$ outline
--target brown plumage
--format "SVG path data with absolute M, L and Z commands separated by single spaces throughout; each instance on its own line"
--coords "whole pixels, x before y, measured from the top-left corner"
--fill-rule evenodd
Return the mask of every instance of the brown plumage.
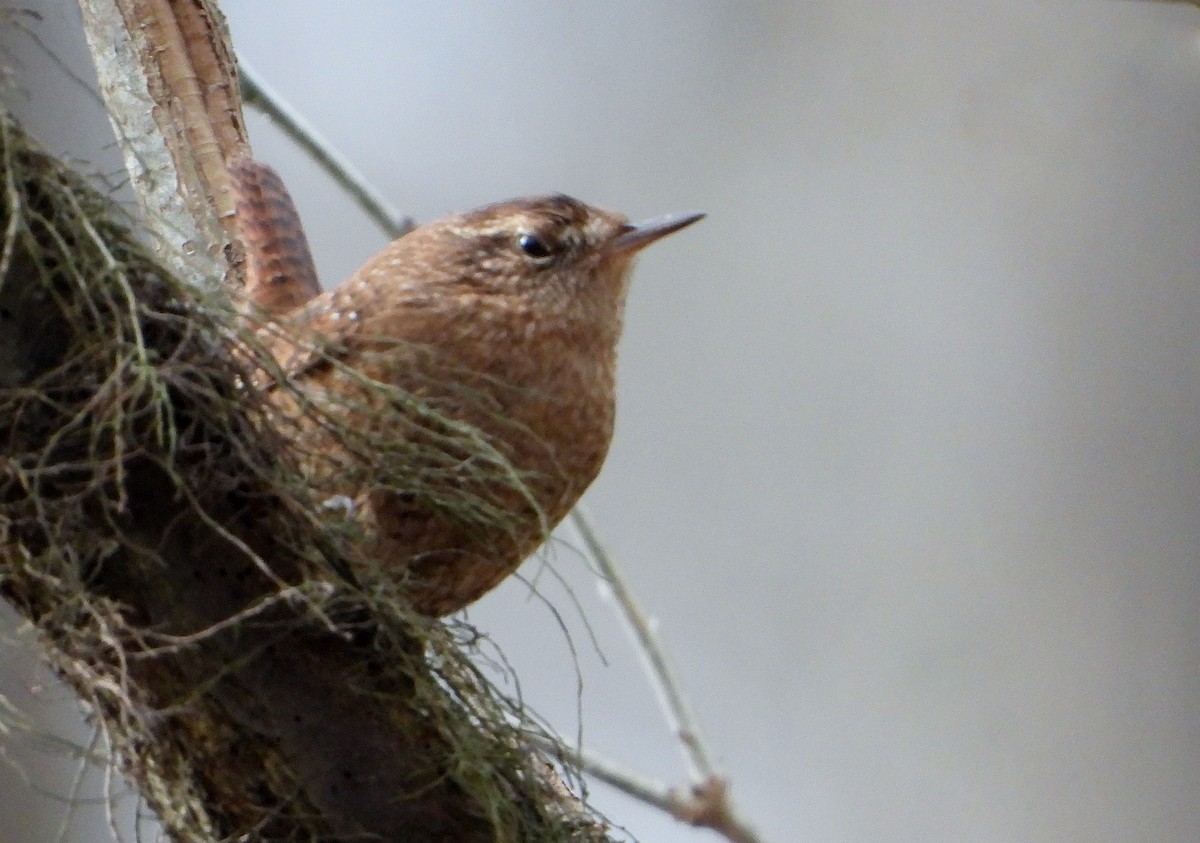
M 293 314 L 271 344 L 293 388 L 271 390 L 281 427 L 290 428 L 305 459 L 305 471 L 321 497 L 347 496 L 372 543 L 373 572 L 407 580 L 404 588 L 419 612 L 444 615 L 472 602 L 514 570 L 568 512 L 600 470 L 613 432 L 615 362 L 629 271 L 638 249 L 701 218 L 699 214 L 678 215 L 638 225 L 565 196 L 546 196 L 496 204 L 425 225 L 391 243 L 340 286 L 317 297 Z
M 238 230 L 245 259 L 246 289 L 253 304 L 266 312 L 278 314 L 292 310 L 320 294 L 320 287 L 306 237 L 293 201 L 281 179 L 271 167 L 247 157 L 237 157 L 226 164 L 235 200 Z

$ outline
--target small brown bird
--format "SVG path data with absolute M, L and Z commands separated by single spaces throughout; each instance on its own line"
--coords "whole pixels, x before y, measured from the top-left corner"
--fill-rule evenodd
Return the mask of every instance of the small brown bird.
M 558 195 L 502 202 L 425 225 L 392 242 L 339 287 L 318 296 L 288 318 L 286 330 L 269 342 L 293 389 L 275 388 L 271 394 L 283 427 L 294 426 L 308 477 L 323 498 L 348 498 L 372 540 L 373 571 L 405 580 L 404 588 L 418 612 L 444 616 L 472 602 L 517 568 L 567 513 L 596 476 L 607 453 L 613 430 L 616 353 L 630 269 L 639 249 L 702 218 L 702 213 L 677 214 L 635 225 L 622 216 Z

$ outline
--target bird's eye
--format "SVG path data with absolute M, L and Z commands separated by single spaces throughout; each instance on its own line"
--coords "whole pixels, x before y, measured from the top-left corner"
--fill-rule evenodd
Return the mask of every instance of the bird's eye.
M 543 260 L 552 256 L 552 250 L 545 240 L 535 234 L 529 233 L 523 233 L 518 236 L 517 242 L 519 247 L 524 254 L 536 260 Z

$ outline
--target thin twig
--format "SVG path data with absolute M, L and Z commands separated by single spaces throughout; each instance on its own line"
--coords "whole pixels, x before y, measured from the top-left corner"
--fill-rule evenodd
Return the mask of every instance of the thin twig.
M 645 803 L 670 813 L 674 811 L 671 788 L 663 783 L 645 776 L 619 763 L 597 755 L 585 749 L 575 749 L 562 742 L 540 734 L 531 732 L 526 735 L 526 739 L 540 750 L 551 756 L 561 756 L 568 764 Z
M 616 563 L 601 541 L 584 507 L 576 506 L 570 517 L 589 555 L 605 578 L 635 641 L 651 682 L 657 690 L 665 716 L 679 739 L 691 769 L 692 785 L 688 794 L 658 785 L 646 779 L 628 774 L 610 763 L 590 754 L 576 753 L 576 758 L 582 769 L 631 795 L 664 809 L 680 820 L 717 831 L 734 843 L 761 843 L 758 835 L 740 815 L 729 794 L 728 782 L 716 769 L 712 753 L 703 737 L 695 717 L 653 628 L 652 621 L 640 605 Z M 647 788 L 658 788 L 657 794 Z
M 583 749 L 573 749 L 548 737 L 532 733 L 526 736 L 530 742 L 548 754 L 560 757 L 569 764 L 622 792 L 659 809 L 686 823 L 718 832 L 732 843 L 763 843 L 756 831 L 744 820 L 737 816 L 728 793 L 728 783 L 722 776 L 714 775 L 694 785 L 686 793 L 644 776 L 620 764 Z
M 282 131 L 315 160 L 362 208 L 389 236 L 398 237 L 414 228 L 413 221 L 399 212 L 377 191 L 373 189 L 362 174 L 325 138 L 276 92 L 266 84 L 254 69 L 243 60 L 238 64 L 243 96 L 246 103 L 260 110 Z
M 710 780 L 717 773 L 712 753 L 703 737 L 697 720 L 682 692 L 680 684 L 652 627 L 652 622 L 641 607 L 615 562 L 604 546 L 584 509 L 578 505 L 572 512 L 572 521 L 582 540 L 588 553 L 604 577 L 636 642 L 638 651 L 644 659 L 648 675 L 658 694 L 669 726 L 679 739 L 694 783 Z

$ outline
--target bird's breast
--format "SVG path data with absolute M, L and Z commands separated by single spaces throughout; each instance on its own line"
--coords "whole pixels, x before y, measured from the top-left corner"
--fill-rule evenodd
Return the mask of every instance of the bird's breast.
M 477 313 L 468 341 L 460 344 L 442 342 L 436 347 L 447 369 L 455 369 L 470 381 L 468 392 L 478 391 L 485 401 L 463 401 L 463 395 L 447 395 L 449 412 L 478 427 L 492 439 L 519 470 L 534 479 L 534 490 L 553 521 L 561 518 L 598 473 L 606 455 L 613 432 L 615 414 L 614 401 L 615 341 L 586 325 L 567 322 L 539 325 L 521 321 L 506 324 Z M 457 386 L 451 383 L 449 393 L 457 392 Z

